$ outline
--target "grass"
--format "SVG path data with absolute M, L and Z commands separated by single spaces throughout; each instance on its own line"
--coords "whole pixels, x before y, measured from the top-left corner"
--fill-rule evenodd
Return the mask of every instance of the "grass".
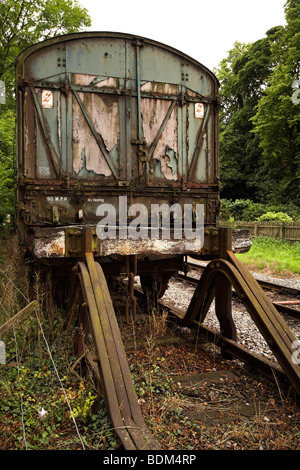
M 103 396 L 99 393 L 89 375 L 83 377 L 72 367 L 75 362 L 73 347 L 75 325 L 64 331 L 64 314 L 53 301 L 51 293 L 51 280 L 48 276 L 44 280 L 37 271 L 31 279 L 28 267 L 21 262 L 22 254 L 17 246 L 17 240 L 13 235 L 8 244 L 6 239 L 0 240 L 0 325 L 26 305 L 24 297 L 37 299 L 39 306 L 38 310 L 25 320 L 14 330 L 1 339 L 5 342 L 5 364 L 0 364 L 0 450 L 76 450 L 82 448 L 79 434 L 86 449 L 101 450 L 109 450 L 116 447 L 115 437 L 104 404 Z M 78 434 L 75 429 L 75 421 L 78 428 Z
M 259 449 L 298 449 L 300 444 L 300 413 L 295 404 L 288 399 L 282 404 L 282 392 L 278 394 L 275 387 L 259 376 L 250 380 L 244 373 L 231 384 L 204 381 L 191 387 L 179 383 L 177 377 L 227 369 L 231 367 L 221 356 L 204 348 L 199 344 L 175 344 L 163 341 L 165 336 L 171 335 L 173 326 L 162 312 L 147 310 L 147 314 L 141 314 L 135 325 L 123 325 L 121 332 L 127 351 L 127 356 L 138 400 L 145 420 L 164 450 Z M 79 370 L 74 367 L 73 339 L 76 325 L 64 330 L 62 312 L 52 300 L 50 291 L 51 279 L 37 276 L 30 280 L 27 268 L 21 261 L 22 257 L 15 239 L 0 240 L 0 324 L 19 311 L 26 303 L 21 294 L 37 299 L 39 303 L 38 317 L 49 345 L 48 350 L 34 314 L 28 318 L 12 332 L 4 337 L 6 348 L 6 365 L 0 364 L 0 450 L 78 450 L 82 448 L 68 407 L 51 360 L 53 358 L 86 450 L 116 450 L 115 436 L 106 412 L 102 396 L 98 392 L 90 376 L 79 375 Z M 259 413 L 244 417 L 239 414 L 239 400 L 250 402 L 254 397 L 258 407 Z M 227 409 L 231 422 L 222 422 L 222 415 Z M 208 423 L 204 418 L 215 413 L 216 420 Z M 265 400 L 268 406 L 264 408 L 260 416 L 260 406 Z M 255 252 L 258 239 L 251 250 Z M 45 410 L 46 414 L 42 415 L 40 410 Z
M 292 243 L 285 240 L 263 237 L 258 237 L 253 239 L 253 243 L 248 253 L 242 254 L 238 254 L 237 256 L 241 262 L 248 266 L 248 268 L 254 271 L 261 271 L 268 274 L 278 276 L 287 276 L 300 275 L 300 242 Z

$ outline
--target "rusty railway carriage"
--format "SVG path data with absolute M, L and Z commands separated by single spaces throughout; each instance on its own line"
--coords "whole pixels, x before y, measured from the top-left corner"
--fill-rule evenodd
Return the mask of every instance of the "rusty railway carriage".
M 284 372 L 300 395 L 300 366 L 292 360 L 296 338 L 252 276 L 233 254 L 231 230 L 218 227 L 219 197 L 218 164 L 218 131 L 219 85 L 217 79 L 207 68 L 179 51 L 149 39 L 118 33 L 91 32 L 73 34 L 54 38 L 30 47 L 19 55 L 16 66 L 17 101 L 18 227 L 20 242 L 33 259 L 70 278 L 68 297 L 69 312 L 79 290 L 81 294 L 79 321 L 75 342 L 78 358 L 83 357 L 91 363 L 100 381 L 114 429 L 124 449 L 158 449 L 159 445 L 146 427 L 137 400 L 106 279 L 124 274 L 127 280 L 126 317 L 129 322 L 135 319 L 136 309 L 133 280 L 136 274 L 140 275 L 142 288 L 160 298 L 163 294 L 169 277 L 186 266 L 185 255 L 210 260 L 201 277 L 181 324 L 203 330 L 214 341 L 218 336 L 223 354 L 235 355 L 243 360 L 250 355 L 236 343 L 237 335 L 231 312 L 231 291 L 232 285 L 265 338 Z M 170 239 L 134 238 L 120 236 L 120 230 L 131 223 L 129 208 L 141 203 L 151 215 L 151 205 L 192 205 L 196 215 L 196 204 L 204 206 L 204 241 L 175 236 L 176 221 L 174 216 Z M 99 208 L 105 204 L 114 208 L 116 237 L 103 239 L 98 236 Z M 214 297 L 221 334 L 206 330 L 202 322 Z M 87 341 L 92 336 L 96 361 L 91 360 Z M 152 221 L 148 219 L 144 228 L 149 228 Z
M 217 250 L 212 228 L 216 226 L 219 204 L 218 159 L 218 81 L 208 69 L 177 50 L 147 39 L 125 34 L 96 32 L 72 34 L 55 38 L 32 46 L 21 53 L 17 60 L 18 120 L 18 185 L 19 229 L 21 242 L 38 259 L 50 262 L 75 258 L 82 255 L 81 233 L 84 226 L 96 226 L 100 219 L 95 214 L 100 203 L 114 204 L 118 219 L 118 196 L 127 196 L 128 206 L 136 202 L 145 205 L 150 212 L 150 204 L 203 204 L 205 208 L 205 224 L 209 228 L 203 253 L 210 255 Z M 157 243 L 150 240 L 99 240 L 95 238 L 93 250 L 108 270 L 124 270 L 124 255 L 136 255 L 138 273 L 172 271 L 177 270 L 184 253 L 202 253 L 197 244 L 185 239 Z M 79 234 L 74 236 L 74 226 Z

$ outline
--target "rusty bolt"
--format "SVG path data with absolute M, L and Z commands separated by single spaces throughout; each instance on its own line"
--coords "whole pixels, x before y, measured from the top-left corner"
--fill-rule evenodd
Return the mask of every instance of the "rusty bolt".
M 69 236 L 81 236 L 82 232 L 80 230 L 76 231 L 77 230 L 73 231 L 70 231 L 68 232 Z
M 81 250 L 79 249 L 69 249 L 69 251 L 68 249 L 69 253 L 73 254 L 77 254 L 81 252 Z

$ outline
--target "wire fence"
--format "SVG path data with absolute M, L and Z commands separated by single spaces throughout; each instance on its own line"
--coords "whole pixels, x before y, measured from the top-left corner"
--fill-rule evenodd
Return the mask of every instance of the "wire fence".
M 41 321 L 39 317 L 37 309 L 34 309 L 35 314 L 37 322 L 43 338 L 47 351 L 60 386 L 69 409 L 71 417 L 77 433 L 80 442 L 83 450 L 85 450 L 85 446 L 72 410 L 72 408 L 68 398 L 57 368 L 55 363 L 47 340 L 43 329 Z M 25 449 L 28 450 L 28 447 L 26 437 L 26 429 L 24 419 L 24 405 L 22 395 L 20 391 L 20 401 L 21 417 L 23 432 L 23 438 Z M 24 294 L 15 284 L 5 272 L 0 269 L 0 273 L 5 276 L 8 282 L 12 284 L 13 286 L 25 300 L 28 304 L 30 301 Z M 15 329 L 13 328 L 14 337 L 15 341 L 17 371 L 18 381 L 20 381 L 20 363 Z M 8 318 L 10 317 L 1 301 L 0 306 L 5 313 Z

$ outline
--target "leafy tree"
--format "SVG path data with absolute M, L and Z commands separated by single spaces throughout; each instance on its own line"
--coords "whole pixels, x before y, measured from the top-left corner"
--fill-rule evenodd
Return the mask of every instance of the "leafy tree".
M 9 92 L 14 80 L 14 65 L 17 55 L 24 49 L 32 44 L 60 34 L 76 32 L 83 28 L 91 25 L 91 20 L 86 10 L 79 5 L 77 0 L 22 0 L 18 2 L 14 0 L 0 0 L 0 79 L 6 83 L 6 87 Z
M 271 49 L 273 44 L 277 42 L 281 34 L 282 27 L 274 27 L 266 33 L 266 37 L 248 45 L 236 42 L 226 58 L 221 63 L 219 68 L 216 72 L 221 84 L 220 149 L 220 174 L 222 185 L 221 195 L 225 198 L 250 198 L 254 200 L 260 200 L 265 196 L 269 176 L 265 170 L 261 155 L 262 151 L 259 146 L 259 136 L 252 133 L 253 125 L 251 118 L 255 115 L 256 107 L 262 96 L 263 91 L 268 85 L 267 79 L 274 65 Z
M 91 25 L 91 20 L 86 9 L 82 8 L 76 0 L 22 0 L 18 2 L 14 0 L 0 0 L 0 80 L 5 83 L 6 93 L 6 104 L 0 104 L 0 224 L 5 219 L 6 215 L 14 211 L 14 197 L 15 127 L 15 105 L 14 92 L 15 70 L 14 66 L 16 58 L 21 51 L 32 44 L 48 38 L 62 34 L 75 32 Z
M 269 77 L 269 85 L 264 91 L 262 98 L 258 103 L 256 115 L 252 119 L 255 135 L 259 137 L 265 166 L 273 175 L 273 188 L 270 195 L 274 201 L 287 203 L 292 201 L 300 207 L 300 103 L 292 99 L 294 86 L 300 78 L 300 5 L 298 0 L 288 0 L 285 5 L 286 20 L 287 24 L 277 44 L 272 46 L 272 53 L 276 63 Z
M 11 211 L 14 206 L 14 190 L 15 182 L 14 161 L 15 139 L 15 117 L 13 109 L 7 108 L 0 116 L 0 223 L 4 221 L 6 217 Z

